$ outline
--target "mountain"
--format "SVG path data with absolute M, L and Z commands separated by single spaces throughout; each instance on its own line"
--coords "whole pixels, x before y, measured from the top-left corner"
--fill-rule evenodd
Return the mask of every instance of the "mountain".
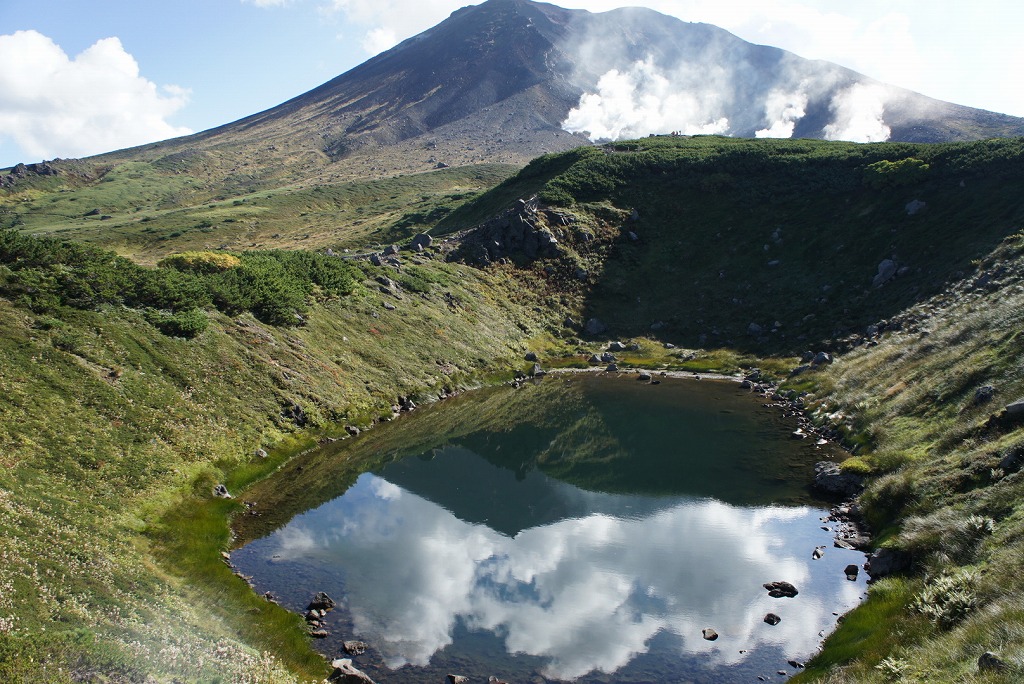
M 526 0 L 490 0 L 455 11 L 448 19 L 313 90 L 269 110 L 206 132 L 133 150 L 132 156 L 199 150 L 230 157 L 221 162 L 237 168 L 241 160 L 264 173 L 280 174 L 289 168 L 318 169 L 345 177 L 385 176 L 437 166 L 485 162 L 522 163 L 541 153 L 567 149 L 601 137 L 639 137 L 652 133 L 715 133 L 742 137 L 769 136 L 927 142 L 1024 135 L 1024 119 L 951 104 L 878 82 L 832 63 L 808 60 L 777 48 L 751 44 L 715 26 L 678 20 L 647 9 L 630 8 L 595 14 Z M 623 95 L 629 103 L 625 114 L 619 111 Z

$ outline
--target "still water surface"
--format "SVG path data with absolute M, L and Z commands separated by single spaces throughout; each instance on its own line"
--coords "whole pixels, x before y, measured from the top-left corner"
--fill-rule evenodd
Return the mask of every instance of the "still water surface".
M 332 638 L 317 643 L 337 657 L 342 639 L 361 639 L 373 648 L 354 662 L 379 682 L 442 682 L 450 671 L 483 682 L 492 674 L 509 681 L 660 682 L 756 681 L 757 674 L 779 681 L 778 670 L 795 671 L 786 661 L 808 659 L 841 613 L 856 605 L 864 591 L 863 579 L 847 581 L 843 568 L 863 562 L 863 554 L 833 548 L 824 506 L 805 495 L 814 462 L 828 455 L 788 435 L 793 429 L 733 384 L 668 380 L 654 387 L 631 380 L 585 376 L 466 397 L 405 418 L 338 447 L 317 469 L 318 483 L 369 448 L 378 458 L 372 470 L 343 485 L 343 490 L 232 553 L 234 565 L 253 578 L 257 591 L 272 591 L 289 609 L 302 610 L 314 592 L 324 590 L 340 603 L 327 619 Z M 787 580 L 800 590 L 796 598 L 769 598 L 762 583 Z M 721 636 L 715 641 L 704 641 L 701 630 L 711 627 Z M 763 622 L 769 611 L 782 618 L 777 626 Z M 822 559 L 811 559 L 815 547 L 826 547 Z

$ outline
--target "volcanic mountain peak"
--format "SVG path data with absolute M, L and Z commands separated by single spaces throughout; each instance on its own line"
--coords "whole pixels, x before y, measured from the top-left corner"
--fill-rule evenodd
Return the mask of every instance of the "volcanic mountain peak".
M 529 0 L 492 0 L 457 10 L 444 21 L 326 83 L 275 108 L 207 132 L 150 147 L 159 153 L 195 149 L 252 161 L 259 168 L 300 169 L 338 176 L 383 176 L 440 166 L 499 161 L 521 164 L 540 153 L 570 148 L 594 140 L 639 137 L 654 133 L 714 133 L 734 136 L 831 138 L 859 141 L 938 141 L 1024 134 L 1024 120 L 934 100 L 909 91 L 880 83 L 835 64 L 808 60 L 777 48 L 751 44 L 716 26 L 682 21 L 648 9 L 628 8 L 601 13 L 565 9 Z

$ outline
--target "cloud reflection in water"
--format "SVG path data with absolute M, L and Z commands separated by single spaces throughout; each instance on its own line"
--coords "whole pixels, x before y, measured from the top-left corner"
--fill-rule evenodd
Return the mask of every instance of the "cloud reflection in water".
M 595 512 L 523 530 L 512 537 L 463 521 L 442 507 L 371 474 L 364 474 L 344 496 L 296 519 L 268 539 L 277 562 L 313 563 L 339 575 L 356 633 L 379 648 L 389 666 L 426 665 L 434 653 L 452 643 L 455 627 L 461 619 L 469 629 L 489 630 L 502 637 L 509 652 L 544 657 L 546 677 L 570 680 L 595 670 L 612 673 L 646 650 L 653 636 L 662 632 L 673 635 L 681 655 L 700 652 L 711 666 L 737 663 L 759 645 L 776 644 L 793 654 L 808 654 L 817 647 L 818 632 L 833 625 L 832 605 L 854 606 L 862 587 L 845 580 L 839 572 L 811 574 L 810 546 L 786 543 L 818 528 L 818 510 L 809 508 L 742 508 L 707 499 L 657 499 L 590 493 L 550 479 L 549 483 L 566 499 L 588 498 Z M 795 583 L 802 591 L 796 599 L 771 599 L 760 585 L 775 579 Z M 700 630 L 711 626 L 723 636 L 718 642 L 703 641 Z M 780 625 L 768 628 L 761 620 L 768 611 L 784 617 Z M 608 513 L 629 508 L 642 511 L 629 517 Z

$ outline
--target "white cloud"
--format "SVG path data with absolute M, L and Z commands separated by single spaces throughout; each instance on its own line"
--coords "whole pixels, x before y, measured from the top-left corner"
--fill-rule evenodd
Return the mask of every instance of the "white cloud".
M 174 126 L 165 120 L 188 102 L 188 90 L 174 86 L 159 87 L 139 74 L 139 66 L 116 37 L 102 39 L 72 59 L 51 39 L 35 31 L 19 31 L 13 34 L 0 35 L 0 141 L 9 138 L 27 154 L 38 158 L 85 156 L 191 133 L 189 129 Z
M 292 0 L 241 0 L 245 4 L 252 4 L 262 8 L 273 7 L 283 7 L 291 4 Z

